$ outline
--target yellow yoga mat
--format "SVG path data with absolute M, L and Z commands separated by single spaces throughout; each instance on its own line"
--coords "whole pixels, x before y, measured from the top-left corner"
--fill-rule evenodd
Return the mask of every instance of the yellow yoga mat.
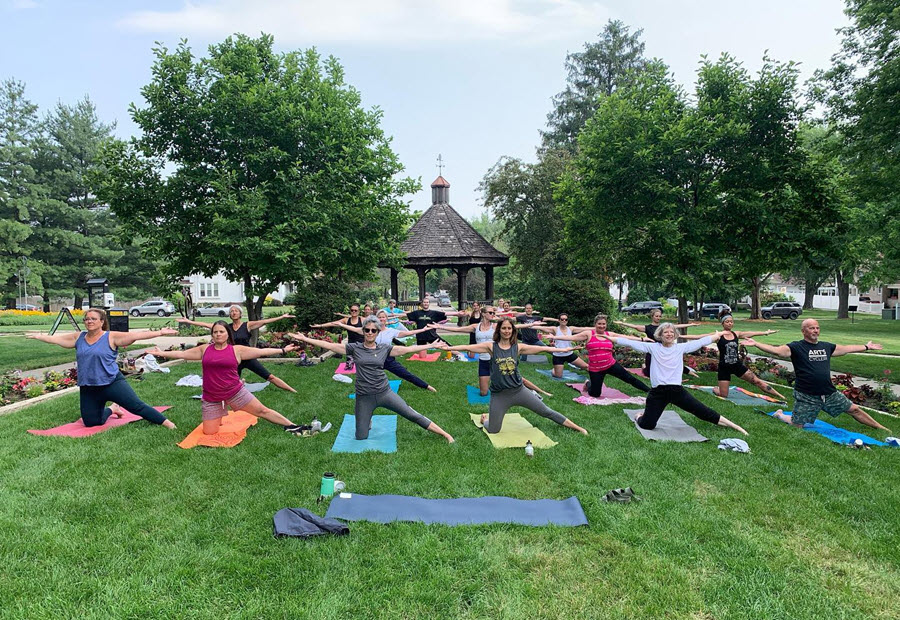
M 550 448 L 558 444 L 546 436 L 543 432 L 532 425 L 518 413 L 507 413 L 504 418 L 502 427 L 499 433 L 488 433 L 484 430 L 495 448 L 499 449 L 506 448 L 524 448 L 527 441 L 531 441 L 534 448 Z M 478 428 L 483 428 L 481 421 L 481 414 L 470 414 L 470 418 Z

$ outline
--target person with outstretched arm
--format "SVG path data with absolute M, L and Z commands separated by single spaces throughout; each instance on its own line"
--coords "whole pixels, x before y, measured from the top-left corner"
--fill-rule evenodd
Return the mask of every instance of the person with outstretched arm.
M 654 340 L 654 335 L 661 322 L 662 314 L 662 310 L 658 308 L 654 308 L 649 311 L 650 324 L 640 325 L 632 324 L 619 320 L 614 322 L 620 325 L 630 328 L 645 334 L 649 339 Z M 645 354 L 645 358 L 643 371 L 645 376 L 649 378 L 652 361 L 651 354 Z M 702 323 L 685 323 L 673 325 L 678 330 L 680 330 L 695 326 L 700 326 Z M 686 365 L 683 368 L 683 373 L 688 374 L 695 377 L 699 376 L 695 370 Z
M 833 417 L 846 413 L 864 425 L 881 430 L 890 431 L 834 387 L 831 381 L 830 358 L 852 353 L 859 353 L 870 350 L 882 350 L 882 345 L 870 341 L 864 345 L 837 345 L 819 340 L 820 326 L 814 318 L 802 321 L 801 330 L 804 339 L 778 346 L 759 343 L 751 338 L 742 339 L 744 346 L 753 346 L 766 353 L 791 360 L 796 376 L 793 393 L 795 401 L 792 415 L 788 416 L 781 409 L 775 412 L 773 417 L 797 427 L 814 423 L 821 410 Z
M 616 345 L 629 347 L 638 351 L 651 354 L 653 358 L 650 375 L 651 389 L 647 395 L 644 413 L 636 418 L 637 425 L 646 430 L 653 430 L 667 405 L 673 404 L 707 422 L 733 429 L 743 434 L 748 434 L 744 429 L 702 403 L 689 393 L 681 384 L 684 354 L 695 351 L 716 341 L 721 337 L 721 332 L 685 343 L 677 343 L 677 331 L 673 323 L 661 323 L 653 335 L 656 342 L 647 342 L 618 338 L 614 340 Z M 598 335 L 601 339 L 607 336 Z

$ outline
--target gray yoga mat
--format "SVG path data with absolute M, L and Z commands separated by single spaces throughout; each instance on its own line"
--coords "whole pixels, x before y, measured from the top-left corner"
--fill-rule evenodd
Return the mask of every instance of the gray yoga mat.
M 635 423 L 635 427 L 647 440 L 683 442 L 701 442 L 709 440 L 700 434 L 691 426 L 686 424 L 676 412 L 669 410 L 665 410 L 659 420 L 655 429 L 647 430 L 640 427 Z M 624 411 L 633 422 L 637 416 L 644 412 L 640 409 L 625 409 Z
M 325 517 L 349 520 L 364 520 L 380 523 L 399 521 L 421 522 L 426 524 L 467 525 L 499 523 L 509 523 L 533 526 L 560 525 L 565 526 L 589 525 L 578 498 L 574 496 L 564 500 L 522 500 L 506 497 L 493 496 L 470 498 L 436 499 L 397 495 L 381 495 L 369 496 L 352 493 L 348 497 L 334 496 Z

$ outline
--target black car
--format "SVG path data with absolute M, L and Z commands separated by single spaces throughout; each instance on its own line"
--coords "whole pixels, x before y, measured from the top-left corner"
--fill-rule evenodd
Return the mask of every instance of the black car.
M 724 303 L 714 302 L 716 303 L 703 303 L 701 312 L 699 313 L 700 317 L 711 318 L 718 318 L 723 311 L 726 313 L 731 313 L 732 311 L 731 307 Z M 688 316 L 692 319 L 697 318 L 693 310 L 689 310 Z
M 630 304 L 622 309 L 622 312 L 629 314 L 649 314 L 650 310 L 657 309 L 662 310 L 663 306 L 659 301 L 643 301 L 641 302 L 637 302 Z
M 783 319 L 797 319 L 802 313 L 802 306 L 797 302 L 774 302 L 774 303 L 761 309 L 762 318 L 767 319 L 775 317 L 779 317 Z

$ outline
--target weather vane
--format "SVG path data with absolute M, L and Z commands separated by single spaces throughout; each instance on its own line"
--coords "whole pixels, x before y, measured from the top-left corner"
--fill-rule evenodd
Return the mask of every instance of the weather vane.
M 443 162 L 441 154 L 439 154 L 437 160 L 437 165 L 435 166 L 439 168 L 439 176 L 442 176 L 442 169 L 445 165 Z

